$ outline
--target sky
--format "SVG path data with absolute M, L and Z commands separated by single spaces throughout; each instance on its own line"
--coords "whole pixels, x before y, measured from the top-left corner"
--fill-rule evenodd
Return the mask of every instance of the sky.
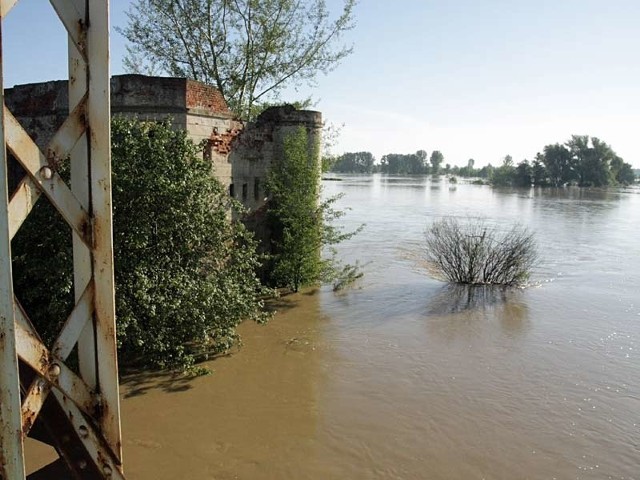
M 507 153 L 516 160 L 531 159 L 547 144 L 566 141 L 572 134 L 587 134 L 605 140 L 627 162 L 640 169 L 640 37 L 640 0 L 395 0 L 361 0 L 355 10 L 356 27 L 345 35 L 344 42 L 354 46 L 354 53 L 327 75 L 318 77 L 316 88 L 290 92 L 292 100 L 310 94 L 327 122 L 343 126 L 333 153 L 349 151 L 371 151 L 378 160 L 386 153 L 412 153 L 420 149 L 442 151 L 446 163 L 464 166 L 471 157 L 477 166 L 500 163 Z M 46 0 L 21 0 L 3 22 L 4 86 L 66 78 L 66 33 Z M 125 73 L 122 64 L 126 41 L 114 29 L 111 39 L 111 74 Z M 125 26 L 129 1 L 111 0 L 111 26 Z M 342 1 L 328 0 L 329 6 L 337 13 Z

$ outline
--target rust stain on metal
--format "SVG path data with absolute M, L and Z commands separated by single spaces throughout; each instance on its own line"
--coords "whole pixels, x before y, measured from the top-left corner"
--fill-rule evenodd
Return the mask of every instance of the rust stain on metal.
M 85 24 L 85 22 L 82 18 L 78 22 L 78 47 L 83 57 L 86 53 L 86 41 L 88 24 Z
M 105 478 L 111 478 L 112 472 L 112 468 L 111 463 L 108 458 L 106 458 L 102 452 L 103 451 L 98 450 L 97 454 L 97 458 L 98 464 L 102 467 L 102 471 L 105 476 Z
M 29 410 L 26 412 L 23 411 L 22 416 L 24 417 L 22 418 L 23 430 L 27 432 L 30 431 L 37 417 L 37 414 L 31 410 Z
M 105 404 L 101 395 L 96 395 L 95 397 L 94 406 L 95 418 L 98 420 L 102 419 L 106 415 L 107 407 Z
M 51 168 L 53 172 L 59 172 L 60 167 L 63 159 L 60 156 L 54 149 L 48 148 L 46 156 L 47 165 Z
M 40 360 L 40 370 L 43 372 L 48 372 L 49 369 L 51 364 L 50 356 L 46 350 L 44 350 L 41 355 Z
M 91 218 L 87 216 L 84 221 L 81 222 L 80 227 L 81 232 L 84 238 L 87 245 L 91 245 L 94 249 L 95 247 L 94 242 L 94 238 Z

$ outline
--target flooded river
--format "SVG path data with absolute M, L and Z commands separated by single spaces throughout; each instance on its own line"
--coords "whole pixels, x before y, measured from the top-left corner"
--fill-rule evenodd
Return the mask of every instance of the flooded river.
M 352 227 L 366 222 L 365 230 L 341 248 L 343 257 L 364 262 L 365 276 L 355 288 L 338 295 L 326 289 L 283 298 L 276 318 L 266 326 L 242 325 L 244 345 L 239 352 L 208 364 L 214 373 L 186 383 L 166 377 L 128 377 L 122 388 L 123 438 L 128 479 L 243 479 L 640 479 L 640 190 L 598 191 L 572 189 L 500 191 L 468 184 L 449 185 L 445 179 L 344 176 L 341 181 L 325 181 L 325 194 L 346 193 L 340 204 L 352 208 L 344 222 Z M 536 232 L 542 259 L 532 278 L 537 286 L 509 292 L 453 289 L 427 276 L 419 265 L 424 226 L 443 215 L 482 216 L 502 226 L 518 221 Z

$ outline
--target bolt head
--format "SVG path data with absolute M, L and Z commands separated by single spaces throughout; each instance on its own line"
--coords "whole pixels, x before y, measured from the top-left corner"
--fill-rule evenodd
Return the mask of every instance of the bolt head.
M 49 180 L 53 177 L 53 171 L 50 167 L 46 166 L 45 166 L 41 168 L 40 172 L 43 178 Z

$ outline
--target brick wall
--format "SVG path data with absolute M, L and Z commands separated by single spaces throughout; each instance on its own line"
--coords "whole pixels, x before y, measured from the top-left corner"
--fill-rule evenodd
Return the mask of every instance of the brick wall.
M 195 113 L 216 114 L 232 117 L 232 114 L 220 92 L 215 87 L 199 82 L 191 80 L 186 80 L 186 107 Z

